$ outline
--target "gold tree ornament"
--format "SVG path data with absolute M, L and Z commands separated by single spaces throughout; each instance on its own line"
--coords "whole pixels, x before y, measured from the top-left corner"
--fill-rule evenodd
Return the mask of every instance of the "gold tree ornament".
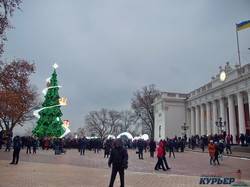
M 65 98 L 60 98 L 59 100 L 59 104 L 62 105 L 67 105 L 67 99 Z
M 50 82 L 47 82 L 46 86 L 48 87 L 52 87 L 51 86 Z
M 65 127 L 69 127 L 69 120 L 63 120 L 63 122 L 62 126 Z

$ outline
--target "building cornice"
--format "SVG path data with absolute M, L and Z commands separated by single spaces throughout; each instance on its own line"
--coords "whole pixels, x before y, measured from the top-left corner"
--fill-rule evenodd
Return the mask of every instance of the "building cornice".
M 189 102 L 193 100 L 195 100 L 201 97 L 203 97 L 214 92 L 216 92 L 232 86 L 242 82 L 250 78 L 250 74 L 249 73 L 245 75 L 243 75 L 238 78 L 222 84 L 221 85 L 214 88 L 212 88 L 208 90 L 196 95 L 189 98 L 186 100 Z M 240 90 L 238 91 L 242 91 L 244 90 Z M 247 91 L 247 88 L 246 89 Z M 227 94 L 228 96 L 228 93 Z

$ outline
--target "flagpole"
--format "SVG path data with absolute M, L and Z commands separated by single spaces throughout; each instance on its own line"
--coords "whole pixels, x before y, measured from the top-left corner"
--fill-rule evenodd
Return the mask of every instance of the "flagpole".
M 237 43 L 238 54 L 239 64 L 240 68 L 241 66 L 240 54 L 239 45 L 238 33 L 237 28 L 237 23 L 236 25 L 236 29 Z

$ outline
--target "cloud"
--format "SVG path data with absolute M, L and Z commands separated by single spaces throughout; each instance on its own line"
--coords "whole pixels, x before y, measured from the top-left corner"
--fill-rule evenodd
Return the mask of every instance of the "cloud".
M 84 116 L 90 111 L 102 108 L 129 109 L 132 93 L 146 85 L 154 83 L 161 91 L 182 92 L 187 93 L 209 82 L 212 75 L 218 73 L 218 66 L 224 66 L 228 60 L 233 65 L 237 63 L 235 56 L 237 53 L 235 24 L 250 19 L 248 8 L 250 4 L 249 0 L 235 1 L 231 0 L 189 1 L 174 1 L 128 0 L 124 1 L 110 0 L 94 0 L 88 1 L 76 0 L 71 2 L 64 0 L 25 1 L 21 5 L 22 11 L 16 11 L 12 20 L 15 29 L 8 31 L 8 40 L 6 44 L 4 58 L 11 60 L 14 56 L 36 62 L 37 72 L 32 78 L 32 82 L 37 85 L 40 91 L 45 87 L 45 79 L 51 75 L 53 70 L 52 66 L 56 61 L 59 65 L 58 72 L 58 79 L 63 88 L 59 90 L 61 96 L 68 98 L 69 105 L 62 108 L 65 117 L 71 121 L 71 129 L 75 130 L 84 124 Z M 250 30 L 246 29 L 239 32 L 240 46 L 242 53 L 242 64 L 247 63 L 250 58 L 249 51 Z

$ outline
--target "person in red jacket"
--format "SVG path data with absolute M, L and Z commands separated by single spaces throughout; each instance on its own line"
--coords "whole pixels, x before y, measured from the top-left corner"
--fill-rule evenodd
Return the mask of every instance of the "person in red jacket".
M 50 139 L 47 139 L 45 143 L 45 147 L 46 147 L 48 151 L 49 149 L 50 143 Z
M 215 151 L 215 146 L 212 139 L 211 141 L 210 139 L 210 143 L 208 145 L 208 150 L 210 157 L 210 165 L 214 165 L 212 164 L 216 165 L 215 162 L 215 153 L 216 149 Z
M 163 164 L 164 150 L 164 144 L 163 142 L 159 142 L 159 145 L 157 149 L 157 156 L 158 160 L 155 166 L 155 170 L 159 170 L 160 166 L 163 170 L 163 171 L 167 171 L 166 170 Z

